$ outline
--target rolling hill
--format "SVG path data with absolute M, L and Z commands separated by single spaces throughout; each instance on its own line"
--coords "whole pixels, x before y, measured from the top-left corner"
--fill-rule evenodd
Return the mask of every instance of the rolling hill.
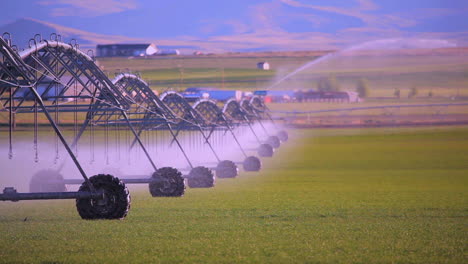
M 55 33 L 62 35 L 62 41 L 69 43 L 73 38 L 79 43 L 81 48 L 85 49 L 94 48 L 96 44 L 126 43 L 147 42 L 147 40 L 132 38 L 121 36 L 98 34 L 63 26 L 30 18 L 23 18 L 6 25 L 0 26 L 0 32 L 8 32 L 11 34 L 13 43 L 20 48 L 25 48 L 28 46 L 29 40 L 35 36 L 35 34 L 41 34 L 43 39 L 50 39 L 50 34 Z

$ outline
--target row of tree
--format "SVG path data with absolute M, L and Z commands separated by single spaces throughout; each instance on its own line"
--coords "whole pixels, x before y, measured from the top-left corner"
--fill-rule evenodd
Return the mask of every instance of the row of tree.
M 418 93 L 418 89 L 414 86 L 412 87 L 411 87 L 408 93 L 408 98 L 412 98 L 416 96 Z M 395 89 L 394 94 L 395 97 L 397 98 L 401 98 L 401 93 L 400 89 Z M 432 97 L 433 95 L 432 91 L 431 90 L 428 94 L 428 97 Z
M 335 92 L 340 90 L 340 85 L 336 77 L 332 76 L 321 78 L 318 80 L 318 84 L 317 86 L 319 91 L 328 92 Z M 356 84 L 356 92 L 358 93 L 360 98 L 364 98 L 368 97 L 369 93 L 369 85 L 368 80 L 364 78 L 360 78 Z
M 340 90 L 340 85 L 336 77 L 330 76 L 331 77 L 326 77 L 318 79 L 318 90 L 326 92 L 335 92 Z M 369 85 L 369 81 L 365 78 L 359 78 L 356 84 L 355 89 L 358 94 L 360 98 L 365 98 L 369 96 L 370 90 Z M 418 96 L 418 89 L 414 86 L 410 88 L 408 94 L 408 98 L 412 98 Z M 395 89 L 394 94 L 395 98 L 401 98 L 401 93 L 400 89 Z M 433 96 L 432 90 L 428 94 L 429 98 Z

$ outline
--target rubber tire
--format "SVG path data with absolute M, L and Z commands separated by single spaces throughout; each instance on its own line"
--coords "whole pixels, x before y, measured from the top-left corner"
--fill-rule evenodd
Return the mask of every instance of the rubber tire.
M 282 130 L 278 132 L 277 135 L 281 142 L 285 142 L 288 141 L 289 137 L 288 133 L 286 132 L 288 131 Z
M 30 181 L 30 192 L 66 192 L 67 190 L 62 174 L 55 170 L 48 169 L 46 170 L 41 170 L 36 173 L 32 177 Z
M 276 149 L 280 147 L 281 143 L 280 139 L 276 136 L 269 136 L 266 141 L 266 143 L 270 145 L 271 146 Z
M 110 167 L 106 167 L 98 174 L 104 174 L 111 175 L 118 178 L 122 178 L 123 173 L 118 168 Z
M 99 174 L 90 178 L 89 180 L 96 190 L 103 190 L 106 197 L 107 202 L 105 206 L 100 206 L 96 204 L 98 200 L 89 198 L 85 199 L 76 199 L 76 206 L 79 214 L 84 220 L 103 219 L 122 219 L 126 217 L 130 208 L 131 202 L 131 198 L 128 189 L 122 181 L 118 178 L 111 175 L 103 174 Z M 90 191 L 85 181 L 80 187 L 78 191 Z
M 211 169 L 201 166 L 192 169 L 189 174 L 187 178 L 187 183 L 190 188 L 209 188 L 214 187 L 215 183 L 215 177 Z
M 261 144 L 258 149 L 258 155 L 261 157 L 272 157 L 274 152 L 274 150 L 272 146 L 268 144 Z
M 256 171 L 260 171 L 262 164 L 260 159 L 254 156 L 249 156 L 244 160 L 243 165 L 244 171 L 249 171 L 247 172 Z
M 164 167 L 159 169 L 153 173 L 152 178 L 156 180 L 149 182 L 149 188 L 150 194 L 154 197 L 180 197 L 184 195 L 185 189 L 184 179 L 181 172 L 174 168 L 170 167 Z
M 223 160 L 217 165 L 216 172 L 216 176 L 219 178 L 235 178 L 238 174 L 239 170 L 237 166 L 233 161 L 227 160 Z

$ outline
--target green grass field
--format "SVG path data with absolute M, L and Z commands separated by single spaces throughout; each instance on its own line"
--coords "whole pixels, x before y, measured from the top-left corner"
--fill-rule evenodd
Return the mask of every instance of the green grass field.
M 275 157 L 265 163 L 266 169 L 259 173 L 243 173 L 236 179 L 219 180 L 213 189 L 188 189 L 183 198 L 151 198 L 144 187 L 132 187 L 132 207 L 127 219 L 120 221 L 85 221 L 80 219 L 72 201 L 43 201 L 12 203 L 8 202 L 0 203 L 0 262 L 7 263 L 276 263 L 466 263 L 468 238 L 468 127 L 443 128 L 315 130 L 292 130 L 292 140 L 283 146 Z

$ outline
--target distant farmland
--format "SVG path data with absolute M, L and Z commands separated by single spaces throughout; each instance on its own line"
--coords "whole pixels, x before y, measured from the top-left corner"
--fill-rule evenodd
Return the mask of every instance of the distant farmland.
M 434 96 L 468 95 L 468 49 L 462 48 L 454 49 L 440 49 L 424 51 L 418 50 L 402 51 L 398 53 L 390 53 L 384 56 L 378 56 L 370 52 L 338 57 L 305 71 L 285 83 L 277 89 L 309 89 L 317 87 L 317 80 L 322 77 L 336 76 L 343 90 L 354 90 L 358 78 L 365 78 L 369 80 L 372 97 L 392 97 L 395 88 L 402 89 L 403 97 L 410 88 L 418 87 L 420 96 L 427 95 L 431 90 Z M 127 68 L 141 73 L 144 78 L 149 81 L 153 88 L 157 90 L 164 90 L 170 87 L 178 89 L 183 89 L 190 86 L 211 86 L 220 88 L 249 90 L 266 88 L 278 76 L 283 76 L 301 66 L 318 58 L 322 53 L 291 52 L 282 53 L 236 54 L 200 56 L 180 56 L 148 58 L 99 58 L 98 62 L 110 73 Z M 272 67 L 271 71 L 256 70 L 256 63 L 260 61 L 268 61 Z

